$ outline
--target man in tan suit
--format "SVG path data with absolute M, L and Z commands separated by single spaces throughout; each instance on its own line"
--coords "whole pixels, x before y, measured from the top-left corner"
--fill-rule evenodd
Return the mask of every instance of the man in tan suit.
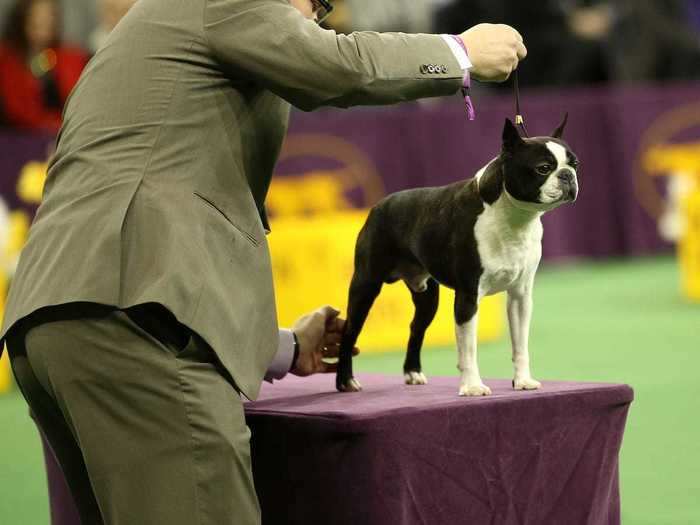
M 290 371 L 299 375 L 333 371 L 321 358 L 336 353 L 343 321 L 327 306 L 301 319 L 292 331 L 278 331 L 266 235 L 265 196 L 287 126 L 291 104 L 308 111 L 321 106 L 383 104 L 457 93 L 469 76 L 483 80 L 504 80 L 526 53 L 517 31 L 505 26 L 479 25 L 459 36 L 358 33 L 340 36 L 313 23 L 324 2 L 308 0 L 139 0 L 86 68 L 67 105 L 55 155 L 51 162 L 43 198 L 12 284 L 1 336 L 7 340 L 17 381 L 61 465 L 85 524 L 254 524 L 261 520 L 250 467 L 249 440 L 240 394 L 255 400 L 263 378 L 278 379 Z

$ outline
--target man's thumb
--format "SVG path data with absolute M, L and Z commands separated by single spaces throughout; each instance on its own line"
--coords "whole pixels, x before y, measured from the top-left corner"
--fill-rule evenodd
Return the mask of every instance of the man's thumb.
M 319 308 L 318 312 L 322 314 L 323 315 L 325 319 L 330 319 L 336 317 L 340 314 L 340 311 L 328 305 L 327 305 L 320 308 Z

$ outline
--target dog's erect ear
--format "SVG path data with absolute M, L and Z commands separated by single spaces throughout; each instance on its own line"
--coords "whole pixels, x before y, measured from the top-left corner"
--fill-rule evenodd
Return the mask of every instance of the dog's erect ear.
M 555 130 L 551 136 L 554 138 L 561 139 L 568 120 L 568 112 L 567 112 L 564 117 L 564 118 L 562 122 L 556 130 Z
M 504 150 L 512 150 L 514 147 L 523 142 L 523 141 L 516 127 L 510 119 L 506 119 L 503 130 L 503 134 L 502 136 L 503 142 L 503 146 Z

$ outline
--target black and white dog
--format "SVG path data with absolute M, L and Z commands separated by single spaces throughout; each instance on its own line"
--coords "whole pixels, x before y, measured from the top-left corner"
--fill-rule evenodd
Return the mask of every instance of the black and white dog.
M 576 199 L 578 191 L 577 172 L 578 160 L 567 144 L 561 140 L 567 117 L 550 137 L 522 138 L 512 122 L 506 119 L 501 153 L 471 179 L 441 187 L 414 189 L 389 195 L 372 209 L 358 237 L 355 254 L 355 269 L 350 287 L 347 320 L 341 344 L 336 386 L 340 392 L 361 391 L 361 384 L 353 378 L 351 353 L 371 307 L 383 284 L 403 280 L 410 290 L 415 308 L 404 366 L 405 382 L 414 385 L 425 384 L 427 380 L 421 369 L 420 353 L 425 332 L 435 315 L 438 305 L 440 284 L 456 290 L 454 309 L 458 355 L 458 368 L 461 372 L 459 395 L 472 396 L 490 395 L 491 391 L 482 381 L 477 362 L 477 311 L 481 297 L 504 291 L 508 293 L 507 310 L 511 334 L 514 369 L 513 387 L 518 390 L 537 389 L 542 385 L 530 375 L 528 338 L 532 309 L 532 294 L 534 278 L 540 260 L 543 229 L 540 218 L 543 213 Z

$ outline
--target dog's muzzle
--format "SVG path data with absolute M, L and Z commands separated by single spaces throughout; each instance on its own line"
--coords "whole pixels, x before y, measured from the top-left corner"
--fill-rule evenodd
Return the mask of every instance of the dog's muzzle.
M 557 175 L 559 186 L 562 191 L 562 200 L 573 202 L 576 200 L 578 193 L 578 186 L 576 176 L 573 171 L 566 169 L 562 169 Z

